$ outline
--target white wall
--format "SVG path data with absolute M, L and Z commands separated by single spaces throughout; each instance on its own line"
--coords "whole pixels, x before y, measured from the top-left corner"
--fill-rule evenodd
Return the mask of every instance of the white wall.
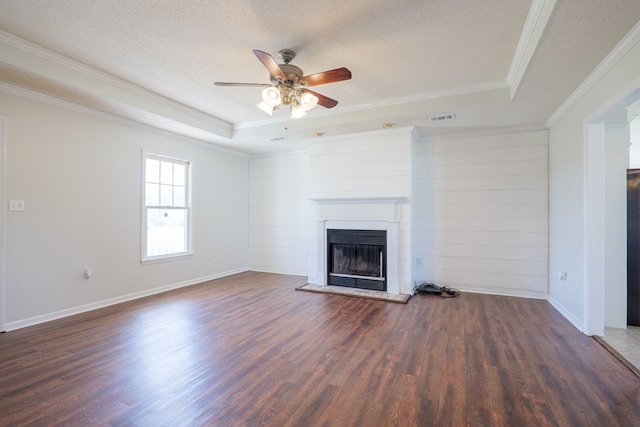
M 311 227 L 311 203 L 308 199 L 308 153 L 287 153 L 269 156 L 252 157 L 250 161 L 249 198 L 249 265 L 251 270 L 303 275 L 307 275 L 308 244 Z
M 20 327 L 176 286 L 184 285 L 247 269 L 248 161 L 244 156 L 228 154 L 176 137 L 0 92 L 0 115 L 7 118 L 7 140 L 6 199 L 25 199 L 25 212 L 6 212 L 6 247 L 5 296 L 7 329 Z M 195 256 L 183 260 L 145 265 L 140 264 L 141 228 L 141 158 L 143 150 L 193 161 L 193 224 Z M 90 283 L 83 280 L 83 270 L 90 266 L 96 272 Z
M 547 296 L 548 276 L 548 136 L 546 131 L 530 132 L 451 139 L 419 141 L 416 148 L 416 196 L 414 238 L 414 255 L 423 260 L 423 267 L 415 266 L 416 279 L 455 287 L 467 291 L 542 298 Z
M 593 316 L 593 307 L 604 313 L 604 301 L 585 297 L 590 282 L 595 278 L 584 274 L 604 261 L 594 258 L 588 262 L 585 254 L 588 248 L 585 241 L 594 235 L 585 224 L 585 216 L 590 219 L 586 196 L 595 197 L 585 178 L 597 171 L 589 171 L 586 166 L 590 160 L 587 156 L 591 154 L 595 156 L 592 160 L 604 167 L 601 153 L 587 148 L 587 123 L 598 119 L 599 112 L 603 113 L 611 106 L 640 87 L 640 45 L 636 41 L 584 94 L 550 125 L 549 137 L 550 153 L 550 244 L 550 301 L 577 327 L 587 333 L 600 333 L 599 327 L 590 328 L 586 321 Z M 561 282 L 553 272 L 567 271 L 569 280 Z M 596 239 L 591 239 L 591 248 L 605 243 Z M 604 287 L 604 282 L 595 285 Z

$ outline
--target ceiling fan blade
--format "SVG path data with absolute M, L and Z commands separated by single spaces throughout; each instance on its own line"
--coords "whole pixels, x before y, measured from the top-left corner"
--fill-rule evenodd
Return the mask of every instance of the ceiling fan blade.
M 255 83 L 246 83 L 226 82 L 215 82 L 214 84 L 217 86 L 234 86 L 255 87 L 268 87 L 272 86 L 271 84 Z
M 272 76 L 277 79 L 286 80 L 286 76 L 277 63 L 271 55 L 265 52 L 258 50 L 253 50 L 253 52 L 262 63 L 267 69 Z
M 326 108 L 331 108 L 335 107 L 338 103 L 338 101 L 310 90 L 308 89 L 302 89 L 301 88 L 302 92 L 306 92 L 310 93 L 318 98 L 318 105 L 320 105 Z
M 335 69 L 310 75 L 302 77 L 301 80 L 306 81 L 306 86 L 313 86 L 330 83 L 342 81 L 351 79 L 352 76 L 350 70 L 344 67 Z

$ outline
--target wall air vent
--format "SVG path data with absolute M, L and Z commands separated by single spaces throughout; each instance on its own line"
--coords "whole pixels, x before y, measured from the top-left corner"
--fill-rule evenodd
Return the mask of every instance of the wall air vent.
M 455 114 L 451 114 L 443 114 L 431 116 L 429 117 L 430 121 L 435 122 L 443 121 L 447 120 L 451 120 L 455 118 Z
M 279 137 L 274 137 L 269 139 L 269 141 L 283 141 L 287 139 L 287 138 L 281 136 Z

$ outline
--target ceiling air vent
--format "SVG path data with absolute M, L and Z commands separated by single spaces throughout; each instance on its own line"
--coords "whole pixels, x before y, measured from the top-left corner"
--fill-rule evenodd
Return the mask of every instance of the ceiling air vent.
M 447 120 L 451 120 L 455 118 L 455 114 L 451 114 L 443 114 L 431 116 L 429 117 L 430 121 L 435 122 L 443 121 Z
M 283 141 L 287 139 L 287 138 L 280 136 L 278 137 L 274 137 L 269 139 L 269 141 Z

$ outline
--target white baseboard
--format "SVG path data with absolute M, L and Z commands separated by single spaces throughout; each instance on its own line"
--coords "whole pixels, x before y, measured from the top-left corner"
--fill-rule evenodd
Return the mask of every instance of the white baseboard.
M 559 312 L 571 323 L 580 331 L 584 333 L 584 323 L 575 317 L 553 298 L 549 297 L 547 299 L 550 304 Z
M 469 287 L 443 284 L 459 290 L 463 292 L 503 296 L 538 299 L 545 299 L 549 298 L 546 292 L 540 292 L 531 290 L 521 289 L 494 288 L 488 287 Z M 442 283 L 438 283 L 438 285 L 443 285 Z
M 12 322 L 5 324 L 5 330 L 10 331 L 19 329 L 70 316 L 94 310 L 129 301 L 165 292 L 176 289 L 201 283 L 244 272 L 249 271 L 248 267 L 244 267 L 207 276 L 200 277 L 147 290 L 120 296 L 92 303 L 29 318 Z
M 284 269 L 278 269 L 268 268 L 256 267 L 254 266 L 249 268 L 250 271 L 279 274 L 286 275 L 304 276 L 308 276 L 307 271 L 288 270 Z

